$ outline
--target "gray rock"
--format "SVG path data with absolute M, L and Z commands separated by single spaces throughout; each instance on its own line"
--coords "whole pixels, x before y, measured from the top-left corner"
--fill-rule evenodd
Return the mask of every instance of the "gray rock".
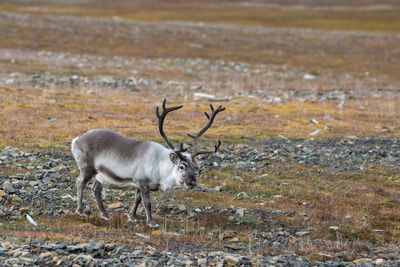
M 75 252 L 84 251 L 86 245 L 84 244 L 80 244 L 78 245 L 74 245 L 68 246 L 67 245 L 66 250 L 70 252 Z
M 310 133 L 309 132 L 309 136 L 316 136 L 321 135 L 321 131 L 322 130 L 318 129 L 314 131 Z
M 236 209 L 236 213 L 235 211 L 236 216 L 240 217 L 244 217 L 246 209 L 242 208 L 240 208 Z
M 135 233 L 135 235 L 141 238 L 146 239 L 150 239 L 150 236 L 139 233 Z
M 5 181 L 2 186 L 5 191 L 9 193 L 15 193 L 16 191 L 16 190 L 13 185 L 13 184 L 8 181 Z
M 7 256 L 8 254 L 8 252 L 5 248 L 1 247 L 0 248 L 0 256 Z
M 35 259 L 31 258 L 23 257 L 21 257 L 18 259 L 25 263 L 29 265 L 33 264 L 35 261 Z
M 333 100 L 343 100 L 347 97 L 346 96 L 343 92 L 339 91 L 332 91 L 327 93 L 322 96 L 321 95 L 320 101 Z
M 15 79 L 11 78 L 9 79 L 7 79 L 5 83 L 9 85 L 11 85 L 15 84 Z
M 304 80 L 313 80 L 317 77 L 311 74 L 304 74 L 303 77 Z
M 186 207 L 184 204 L 179 204 L 178 207 L 179 211 L 184 212 L 182 211 L 186 211 L 187 208 Z
M 241 256 L 237 255 L 230 254 L 232 255 L 226 255 L 225 258 L 225 262 L 229 265 L 235 265 L 239 263 L 241 259 Z
M 309 231 L 299 231 L 295 233 L 296 235 L 300 237 L 308 235 L 312 232 Z
M 95 241 L 91 240 L 90 239 L 89 246 L 90 247 L 94 249 L 92 250 L 98 250 L 104 246 L 104 245 L 100 243 L 96 243 Z
M 215 191 L 220 192 L 222 191 L 222 186 L 216 186 L 214 189 Z
M 190 88 L 191 91 L 198 91 L 202 89 L 202 85 L 192 85 Z

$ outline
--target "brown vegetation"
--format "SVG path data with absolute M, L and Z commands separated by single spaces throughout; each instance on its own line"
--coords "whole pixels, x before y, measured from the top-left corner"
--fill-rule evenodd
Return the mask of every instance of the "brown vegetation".
M 316 5 L 252 3 L 182 2 L 154 2 L 136 3 L 121 1 L 111 7 L 107 1 L 95 6 L 88 4 L 32 4 L 1 1 L 0 12 L 37 15 L 37 21 L 29 17 L 27 25 L 20 24 L 16 17 L 0 24 L 0 75 L 4 78 L 17 71 L 26 79 L 35 74 L 62 77 L 77 75 L 94 79 L 103 76 L 128 77 L 132 75 L 157 80 L 159 88 L 143 87 L 133 93 L 122 89 L 88 88 L 84 86 L 35 85 L 28 82 L 0 85 L 0 148 L 15 147 L 28 151 L 42 149 L 69 151 L 70 140 L 84 131 L 94 128 L 109 128 L 127 136 L 163 142 L 158 134 L 153 105 L 167 96 L 170 104 L 186 104 L 182 112 L 176 112 L 165 127 L 173 140 L 189 141 L 186 132 L 194 132 L 205 123 L 201 113 L 209 108 L 201 101 L 193 101 L 193 93 L 186 88 L 190 83 L 201 83 L 209 92 L 220 96 L 235 95 L 231 101 L 223 103 L 227 109 L 203 139 L 206 143 L 221 138 L 225 143 L 246 143 L 269 138 L 311 138 L 310 132 L 320 129 L 322 134 L 312 138 L 329 138 L 352 135 L 359 136 L 399 137 L 400 99 L 364 94 L 368 91 L 399 91 L 399 59 L 400 6 L 396 3 L 378 4 L 374 2 L 362 7 L 341 3 L 337 5 Z M 400 240 L 398 195 L 400 177 L 398 173 L 379 167 L 358 173 L 320 174 L 314 169 L 296 165 L 289 171 L 280 166 L 270 169 L 268 180 L 257 180 L 258 172 L 230 170 L 224 172 L 209 170 L 199 181 L 211 188 L 225 183 L 223 193 L 176 191 L 172 193 L 179 203 L 227 208 L 231 206 L 250 209 L 296 211 L 293 217 L 277 216 L 272 223 L 281 223 L 293 229 L 311 230 L 310 239 L 288 245 L 287 250 L 301 254 L 335 253 L 339 251 L 367 251 L 370 243 L 379 246 L 399 245 Z M 224 243 L 206 234 L 214 229 L 240 231 L 239 240 L 252 243 L 248 235 L 256 230 L 268 231 L 268 224 L 258 218 L 244 218 L 249 225 L 243 228 L 230 224 L 227 215 L 213 216 L 204 213 L 195 221 L 165 221 L 161 228 L 168 233 L 155 232 L 143 226 L 134 230 L 153 236 L 152 240 L 139 240 L 132 236 L 132 227 L 120 213 L 114 213 L 111 222 L 103 222 L 96 213 L 85 219 L 72 215 L 54 218 L 42 218 L 38 221 L 48 227 L 35 231 L 29 230 L 26 222 L 19 222 L 20 228 L 10 227 L 5 221 L 0 224 L 3 232 L 22 237 L 39 237 L 51 240 L 88 240 L 98 238 L 106 241 L 134 245 L 151 244 L 161 249 L 176 246 L 176 242 L 198 242 L 206 247 L 210 242 L 223 247 Z M 254 64 L 270 64 L 274 72 L 270 76 L 256 73 L 217 73 L 207 70 L 191 75 L 171 64 L 162 69 L 148 67 L 140 60 L 175 57 L 248 62 Z M 315 90 L 319 95 L 334 90 L 359 92 L 362 97 L 349 99 L 341 109 L 339 100 L 320 102 L 313 100 L 304 103 L 296 100 L 272 104 L 262 97 L 254 98 L 240 93 L 252 91 L 292 91 Z M 281 29 L 275 31 L 249 27 L 224 27 L 220 30 L 204 29 L 202 24 L 187 25 L 183 23 L 146 23 L 165 20 L 266 26 L 270 27 L 309 28 L 319 31 Z M 37 51 L 51 51 L 72 56 L 82 54 L 97 56 L 87 68 L 60 59 L 48 60 L 37 56 Z M 306 82 L 300 74 L 287 79 L 276 76 L 294 68 L 303 72 L 314 72 L 320 79 Z M 134 70 L 118 66 L 107 67 L 107 62 L 114 62 L 115 57 L 139 60 Z M 74 16 L 102 18 L 97 27 L 74 21 Z M 126 34 L 132 29 L 129 20 L 147 21 L 133 23 L 141 29 L 139 37 Z M 185 84 L 185 88 L 173 91 L 167 85 L 172 81 Z M 243 191 L 258 198 L 240 199 L 236 194 Z M 73 17 L 58 21 L 54 15 Z M 334 34 L 322 30 L 351 31 Z M 169 197 L 156 194 L 157 202 Z M 183 229 L 179 237 L 168 234 Z M 265 253 L 278 254 L 282 252 L 266 249 Z M 340 230 L 330 230 L 328 226 L 339 226 Z M 245 181 L 233 180 L 233 176 L 239 176 Z M 156 219 L 163 218 L 161 213 L 155 212 Z M 309 124 L 312 119 L 319 121 L 317 125 Z M 49 20 L 53 27 L 44 27 Z M 120 22 L 115 16 L 129 21 Z M 349 73 L 350 79 L 342 78 Z

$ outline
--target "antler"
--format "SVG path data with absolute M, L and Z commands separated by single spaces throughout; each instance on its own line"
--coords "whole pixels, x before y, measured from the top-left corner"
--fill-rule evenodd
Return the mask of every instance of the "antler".
M 212 112 L 211 117 L 206 111 L 205 114 L 206 118 L 207 117 L 208 121 L 206 125 L 195 135 L 188 134 L 188 136 L 194 139 L 193 146 L 194 146 L 194 150 L 191 154 L 192 159 L 193 163 L 195 161 L 195 157 L 201 154 L 206 154 L 213 153 L 217 152 L 221 144 L 221 140 L 218 141 L 218 143 L 213 150 L 200 150 L 199 152 L 199 139 L 201 135 L 205 133 L 212 124 L 214 120 L 216 115 L 220 112 L 225 110 L 225 108 L 220 105 L 217 109 L 214 110 L 214 108 L 211 103 L 210 106 Z
M 169 112 L 177 110 L 183 107 L 182 105 L 168 108 L 166 106 L 166 99 L 164 99 L 162 105 L 163 111 L 161 115 L 159 113 L 159 109 L 157 106 L 156 111 L 156 116 L 157 114 L 159 125 L 158 123 L 159 129 L 159 131 L 161 135 L 164 139 L 168 145 L 181 159 L 186 160 L 186 157 L 185 157 L 180 153 L 188 151 L 186 150 L 188 149 L 184 149 L 183 144 L 184 143 L 181 143 L 179 149 L 175 148 L 175 146 L 170 142 L 163 129 L 164 120 L 166 116 Z

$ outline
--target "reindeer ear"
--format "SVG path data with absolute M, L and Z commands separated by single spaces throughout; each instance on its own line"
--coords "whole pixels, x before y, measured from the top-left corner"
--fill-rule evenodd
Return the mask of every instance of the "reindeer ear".
M 175 153 L 170 153 L 170 157 L 171 161 L 175 164 L 177 164 L 177 163 L 179 160 L 179 158 L 177 154 Z

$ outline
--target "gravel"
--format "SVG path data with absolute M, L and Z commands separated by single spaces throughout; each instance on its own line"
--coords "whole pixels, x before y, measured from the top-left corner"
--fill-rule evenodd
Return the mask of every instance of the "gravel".
M 398 163 L 400 160 L 400 140 L 395 138 L 384 138 L 372 137 L 360 139 L 354 136 L 342 137 L 332 139 L 316 140 L 309 139 L 305 140 L 287 139 L 269 139 L 259 142 L 254 145 L 231 145 L 224 148 L 222 152 L 217 153 L 209 159 L 203 161 L 204 164 L 222 169 L 230 167 L 238 168 L 242 168 L 246 170 L 259 171 L 267 170 L 280 164 L 285 164 L 290 169 L 290 163 L 297 163 L 307 166 L 319 168 L 323 171 L 332 172 L 342 172 L 361 171 L 378 166 L 382 166 L 393 169 L 399 169 Z
M 116 244 L 105 244 L 91 240 L 86 244 L 81 244 L 74 242 L 48 242 L 42 239 L 20 239 L 4 238 L 2 241 L 0 235 L 0 266 L 117 266 L 186 266 L 190 265 L 219 266 L 308 266 L 312 265 L 317 266 L 354 266 L 362 264 L 367 264 L 363 266 L 375 266 L 384 264 L 386 266 L 396 266 L 400 262 L 387 259 L 379 258 L 375 259 L 369 258 L 360 258 L 352 262 L 340 261 L 336 262 L 328 261 L 324 262 L 312 261 L 297 255 L 288 255 L 265 257 L 260 256 L 244 255 L 220 251 L 196 253 L 176 253 L 164 251 L 158 251 L 150 246 L 144 247 L 124 246 L 119 246 Z M 324 254 L 320 256 L 330 257 L 330 255 Z
M 242 229 L 253 229 L 251 235 L 254 242 L 249 246 L 238 239 L 238 232 L 230 231 L 212 230 L 206 234 L 225 242 L 223 247 L 213 244 L 183 243 L 170 241 L 170 249 L 160 251 L 150 246 L 123 246 L 116 244 L 105 244 L 93 239 L 87 244 L 75 242 L 51 242 L 40 239 L 18 239 L 11 235 L 0 234 L 0 266 L 22 265 L 29 266 L 57 265 L 62 266 L 79 266 L 138 265 L 146 262 L 147 266 L 173 265 L 177 266 L 190 265 L 243 266 L 293 266 L 321 265 L 322 262 L 314 261 L 307 257 L 294 255 L 283 255 L 267 257 L 253 255 L 265 255 L 265 248 L 269 247 L 275 250 L 284 249 L 292 242 L 306 238 L 312 233 L 303 229 L 290 229 L 277 222 L 276 216 L 292 217 L 297 211 L 289 211 L 236 208 L 232 207 L 223 209 L 214 207 L 196 206 L 191 207 L 176 202 L 173 196 L 167 199 L 153 196 L 153 208 L 158 215 L 170 220 L 195 220 L 201 216 L 211 215 L 224 218 Z M 332 172 L 359 172 L 379 165 L 397 170 L 400 157 L 399 140 L 394 138 L 359 138 L 352 136 L 342 138 L 317 140 L 270 139 L 246 145 L 230 145 L 223 147 L 221 151 L 200 162 L 212 168 L 223 170 L 227 168 L 240 168 L 250 171 L 265 171 L 269 168 L 283 164 L 290 169 L 290 164 L 297 163 Z M 28 214 L 35 221 L 42 216 L 59 217 L 70 215 L 76 207 L 75 178 L 78 174 L 71 154 L 51 151 L 35 151 L 27 152 L 14 148 L 7 148 L 0 151 L 1 167 L 6 173 L 0 173 L 0 219 L 18 230 L 18 220 L 26 220 Z M 383 265 L 388 266 L 400 263 L 400 256 L 398 252 L 380 248 L 376 250 L 372 245 L 370 254 L 352 252 L 350 259 L 347 254 L 319 255 L 325 266 L 352 266 L 356 264 Z M 110 204 L 120 197 L 121 191 L 106 188 L 105 203 Z M 194 190 L 210 192 L 217 194 L 226 194 L 222 187 L 217 189 L 200 185 Z M 91 214 L 94 201 L 91 197 L 85 199 L 87 213 Z M 136 231 L 134 226 L 132 229 L 138 239 L 149 240 L 150 236 Z M 128 203 L 116 205 L 114 211 L 123 211 L 128 209 Z M 248 199 L 247 192 L 240 192 L 234 197 L 238 199 Z M 32 229 L 46 230 L 40 223 L 37 227 L 31 225 Z M 260 227 L 250 228 L 255 223 Z M 309 242 L 324 242 L 322 239 Z M 260 178 L 268 178 L 266 173 Z M 13 170 L 9 176 L 7 170 Z M 306 206 L 310 203 L 299 203 Z M 181 233 L 171 233 L 178 236 Z

